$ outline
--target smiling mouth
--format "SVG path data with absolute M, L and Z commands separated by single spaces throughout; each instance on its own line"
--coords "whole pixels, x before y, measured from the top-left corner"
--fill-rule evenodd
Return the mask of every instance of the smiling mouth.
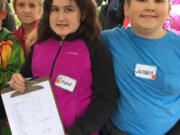
M 58 26 L 63 27 L 67 27 L 69 25 L 67 24 L 55 24 Z
M 148 18 L 156 18 L 158 16 L 150 15 L 141 15 L 141 17 Z

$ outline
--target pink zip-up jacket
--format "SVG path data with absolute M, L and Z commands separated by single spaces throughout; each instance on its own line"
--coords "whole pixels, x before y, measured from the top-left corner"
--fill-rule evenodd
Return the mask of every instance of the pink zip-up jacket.
M 90 44 L 88 44 L 82 40 L 78 39 L 67 41 L 69 40 L 62 41 L 52 38 L 50 38 L 42 42 L 35 45 L 29 57 L 26 61 L 25 65 L 21 72 L 25 77 L 30 76 L 35 76 L 42 77 L 49 76 L 51 80 L 55 95 L 58 106 L 64 125 L 68 135 L 89 135 L 95 133 L 92 135 L 97 135 L 99 130 L 108 119 L 116 104 L 117 91 L 113 75 L 113 68 L 110 54 L 102 41 L 98 39 Z

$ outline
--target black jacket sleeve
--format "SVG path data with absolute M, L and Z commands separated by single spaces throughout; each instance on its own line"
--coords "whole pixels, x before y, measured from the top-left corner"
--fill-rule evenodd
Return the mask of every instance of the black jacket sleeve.
M 27 77 L 32 77 L 33 76 L 31 68 L 32 62 L 32 58 L 34 47 L 32 47 L 30 53 L 29 52 L 27 59 L 26 57 L 25 63 L 22 67 L 20 72 L 22 75 L 22 76 L 26 78 Z
M 108 4 L 106 15 L 106 17 L 104 25 L 104 29 L 111 29 L 115 27 L 120 26 L 120 28 L 123 24 L 125 16 L 124 15 L 124 0 L 111 0 Z
M 168 135 L 180 135 L 180 119 L 173 128 L 167 133 L 165 134 Z
M 95 132 L 99 130 L 108 120 L 116 105 L 116 101 L 118 94 L 117 87 L 115 83 L 112 63 L 111 56 L 103 41 L 99 39 L 98 39 L 92 43 L 87 45 L 88 46 L 91 58 L 92 69 L 93 79 L 93 83 L 92 87 L 93 91 L 93 99 L 90 105 L 87 110 L 83 115 L 83 116 L 76 120 L 75 124 L 67 131 L 68 135 L 90 135 Z
M 6 2 L 6 6 L 7 14 L 6 18 L 3 20 L 2 25 L 2 26 L 7 28 L 8 30 L 12 31 L 16 30 L 16 24 L 14 16 L 12 11 L 8 3 L 9 2 Z

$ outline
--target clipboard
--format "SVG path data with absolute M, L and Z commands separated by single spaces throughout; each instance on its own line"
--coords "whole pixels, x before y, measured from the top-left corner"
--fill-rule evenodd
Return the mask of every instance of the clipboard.
M 11 88 L 6 88 L 1 91 L 1 95 L 7 116 L 9 123 L 12 135 L 54 135 L 56 134 L 61 135 L 65 135 L 65 132 L 63 123 L 58 109 L 53 90 L 50 80 L 48 77 L 42 77 L 44 78 L 39 78 L 34 80 L 25 82 L 26 88 L 25 92 L 20 92 L 15 90 Z

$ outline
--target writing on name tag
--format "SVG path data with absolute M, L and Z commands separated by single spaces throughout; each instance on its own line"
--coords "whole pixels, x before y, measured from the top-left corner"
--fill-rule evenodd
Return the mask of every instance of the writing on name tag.
M 55 84 L 56 86 L 61 88 L 70 92 L 73 92 L 75 88 L 77 81 L 74 79 L 70 77 L 63 75 L 58 75 L 56 79 Z
M 136 64 L 135 71 L 135 76 L 137 77 L 149 79 L 156 80 L 156 76 L 157 68 L 156 66 L 146 65 L 140 64 Z

